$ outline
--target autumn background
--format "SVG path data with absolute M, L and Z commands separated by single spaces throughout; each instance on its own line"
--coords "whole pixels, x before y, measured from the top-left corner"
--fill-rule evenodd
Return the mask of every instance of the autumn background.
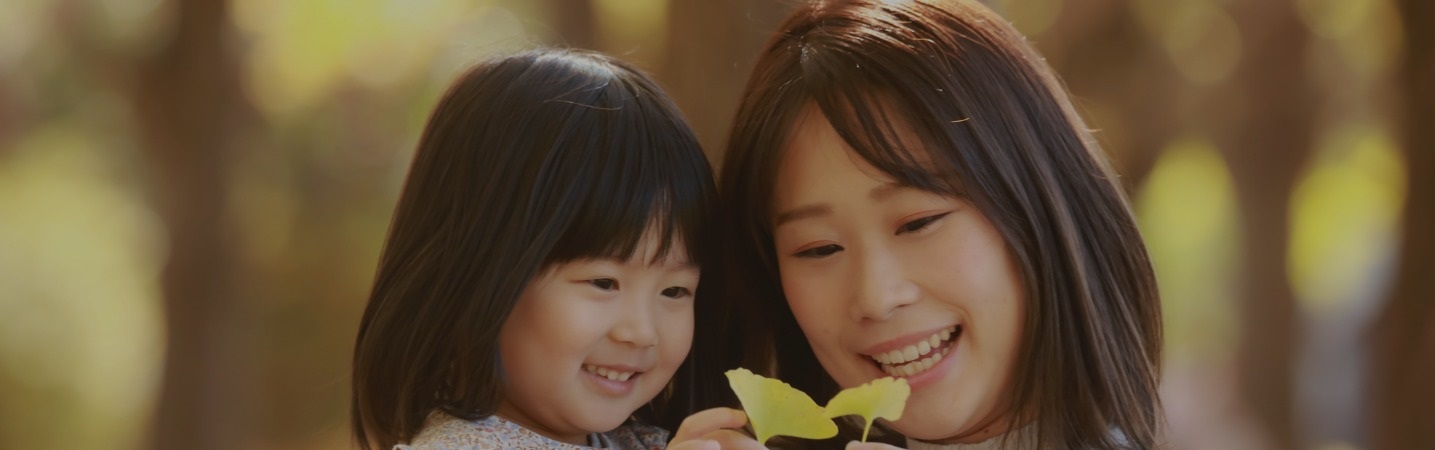
M 348 371 L 353 339 L 391 211 L 422 124 L 446 83 L 477 59 L 538 45 L 590 47 L 619 55 L 652 72 L 680 103 L 715 159 L 752 58 L 792 0 L 6 0 L 0 3 L 0 448 L 93 449 L 310 449 L 347 447 Z M 1063 77 L 1122 174 L 1154 258 L 1164 297 L 1167 340 L 1164 391 L 1172 447 L 1184 449 L 1435 449 L 1435 121 L 1435 3 L 1420 0 L 987 0 L 1029 36 Z

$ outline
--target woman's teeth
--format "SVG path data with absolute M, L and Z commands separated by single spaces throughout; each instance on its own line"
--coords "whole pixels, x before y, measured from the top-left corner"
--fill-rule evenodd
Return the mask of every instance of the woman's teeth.
M 903 348 L 872 356 L 879 364 L 881 370 L 890 375 L 900 377 L 911 376 L 925 371 L 942 360 L 952 336 L 957 331 L 957 327 L 953 326 L 935 333 L 924 340 Z
M 622 372 L 592 365 L 586 364 L 581 367 L 587 372 L 615 381 L 626 381 L 637 372 Z

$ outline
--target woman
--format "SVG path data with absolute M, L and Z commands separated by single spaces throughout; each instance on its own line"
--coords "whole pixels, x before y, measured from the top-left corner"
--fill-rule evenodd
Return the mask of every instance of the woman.
M 712 331 L 698 330 L 695 407 L 729 404 L 720 369 L 740 365 L 783 379 L 823 403 L 839 390 L 885 376 L 906 377 L 914 390 L 903 415 L 880 440 L 913 447 L 962 446 L 1025 448 L 1150 448 L 1159 446 L 1160 408 L 1158 392 L 1161 333 L 1159 298 L 1148 256 L 1119 182 L 1055 76 L 1031 46 L 1004 20 L 977 3 L 942 0 L 808 1 L 792 12 L 760 55 L 739 108 L 720 175 L 727 265 L 724 283 L 704 283 L 704 295 L 724 296 L 734 310 L 699 311 L 699 317 L 729 318 Z M 722 338 L 745 335 L 740 353 Z M 833 445 L 852 439 L 851 426 L 844 432 Z

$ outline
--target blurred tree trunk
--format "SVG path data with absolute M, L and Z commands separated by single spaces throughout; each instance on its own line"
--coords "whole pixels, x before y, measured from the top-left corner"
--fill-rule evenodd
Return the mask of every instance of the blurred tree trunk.
M 715 169 L 719 170 L 727 134 L 747 80 L 761 48 L 788 10 L 789 3 L 769 0 L 737 0 L 725 1 L 677 0 L 669 2 L 668 47 L 664 66 L 654 73 L 689 120 Z M 692 359 L 693 366 L 679 370 L 678 377 L 690 376 L 692 372 L 719 373 L 740 365 L 743 357 L 741 342 L 733 343 L 733 336 L 746 336 L 741 327 L 744 322 L 732 319 L 735 311 L 720 302 L 699 302 L 695 315 L 704 319 L 696 321 L 691 354 L 704 356 Z M 692 386 L 686 395 L 677 396 L 670 407 L 679 412 L 734 405 L 736 401 L 726 385 Z M 703 295 L 723 296 L 724 287 L 704 284 Z M 679 423 L 662 423 L 671 429 Z
M 1276 450 L 1294 449 L 1298 446 L 1293 417 L 1295 342 L 1301 334 L 1298 309 L 1286 269 L 1291 218 L 1289 206 L 1294 185 L 1311 150 L 1316 96 L 1305 72 L 1308 34 L 1291 0 L 1228 3 L 1232 17 L 1237 21 L 1245 51 L 1237 68 L 1205 110 L 1217 123 L 1217 142 L 1228 162 L 1236 189 L 1244 251 L 1244 267 L 1238 274 L 1241 335 L 1237 358 L 1239 391 Z
M 546 10 L 555 29 L 559 34 L 559 44 L 568 47 L 587 49 L 597 49 L 597 27 L 591 0 L 544 0 Z
M 1390 299 L 1373 329 L 1374 357 L 1370 385 L 1372 413 L 1370 417 L 1371 447 L 1376 450 L 1435 449 L 1435 412 L 1430 408 L 1435 399 L 1435 326 L 1435 239 L 1430 230 L 1435 230 L 1435 129 L 1430 121 L 1435 117 L 1435 27 L 1435 4 L 1427 0 L 1403 0 L 1398 2 L 1404 27 L 1404 60 L 1398 78 L 1405 102 L 1401 112 L 1408 170 L 1408 194 L 1405 206 L 1401 255 Z
M 751 70 L 761 48 L 788 10 L 786 2 L 767 0 L 738 0 L 722 1 L 676 0 L 669 3 L 668 50 L 665 66 L 655 74 L 690 121 L 704 148 L 714 162 L 720 161 L 731 122 Z
M 241 334 L 242 308 L 233 292 L 236 261 L 226 199 L 226 161 L 231 152 L 243 99 L 239 90 L 237 59 L 225 39 L 231 34 L 224 0 L 176 0 L 172 38 L 138 66 L 132 99 L 146 153 L 154 203 L 166 229 L 169 252 L 161 280 L 166 316 L 167 345 L 161 392 L 150 439 L 152 449 L 233 449 L 245 447 L 251 414 L 248 352 Z
M 1175 70 L 1158 41 L 1147 35 L 1127 0 L 1092 0 L 1067 6 L 1051 29 L 1034 38 L 1052 66 L 1068 85 L 1087 124 L 1096 130 L 1097 136 L 1121 177 L 1125 188 L 1132 194 L 1142 185 L 1163 149 L 1176 135 L 1180 128 L 1176 113 L 1185 82 Z M 1088 104 L 1099 104 L 1104 108 L 1087 110 Z

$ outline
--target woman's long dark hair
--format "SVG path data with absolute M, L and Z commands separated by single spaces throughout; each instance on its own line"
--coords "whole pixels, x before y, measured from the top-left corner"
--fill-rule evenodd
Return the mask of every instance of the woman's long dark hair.
M 1158 391 L 1162 342 L 1159 295 L 1148 255 L 1119 182 L 1071 104 L 1064 88 L 1034 49 L 1007 22 L 976 2 L 937 0 L 836 0 L 805 2 L 791 13 L 761 54 L 742 99 L 726 151 L 720 182 L 727 277 L 717 286 L 734 309 L 713 317 L 729 317 L 724 334 L 747 336 L 740 352 L 719 341 L 694 341 L 715 370 L 699 372 L 697 407 L 732 403 L 720 371 L 739 364 L 781 378 L 823 403 L 839 388 L 821 368 L 785 300 L 774 253 L 771 223 L 773 183 L 784 148 L 801 109 L 814 104 L 860 157 L 899 182 L 930 191 L 969 198 L 1001 232 L 1017 265 L 1027 299 L 1020 350 L 1014 366 L 1011 424 L 1034 420 L 1035 448 L 1156 448 L 1162 420 Z M 896 122 L 911 127 L 926 150 L 920 156 L 897 142 Z
M 708 233 L 716 196 L 711 169 L 688 125 L 669 98 L 647 76 L 623 62 L 595 53 L 571 50 L 538 50 L 484 62 L 460 77 L 438 103 L 423 134 L 390 227 L 369 301 L 359 328 L 354 355 L 351 418 L 354 437 L 362 448 L 387 448 L 415 437 L 429 414 L 439 410 L 471 421 L 493 414 L 500 400 L 502 372 L 497 348 L 500 329 L 528 282 L 550 265 L 586 258 L 630 258 L 646 231 L 660 233 L 659 259 L 678 241 L 696 265 L 709 266 Z M 659 398 L 643 412 L 660 409 L 670 395 Z M 677 376 L 690 376 L 687 363 Z

